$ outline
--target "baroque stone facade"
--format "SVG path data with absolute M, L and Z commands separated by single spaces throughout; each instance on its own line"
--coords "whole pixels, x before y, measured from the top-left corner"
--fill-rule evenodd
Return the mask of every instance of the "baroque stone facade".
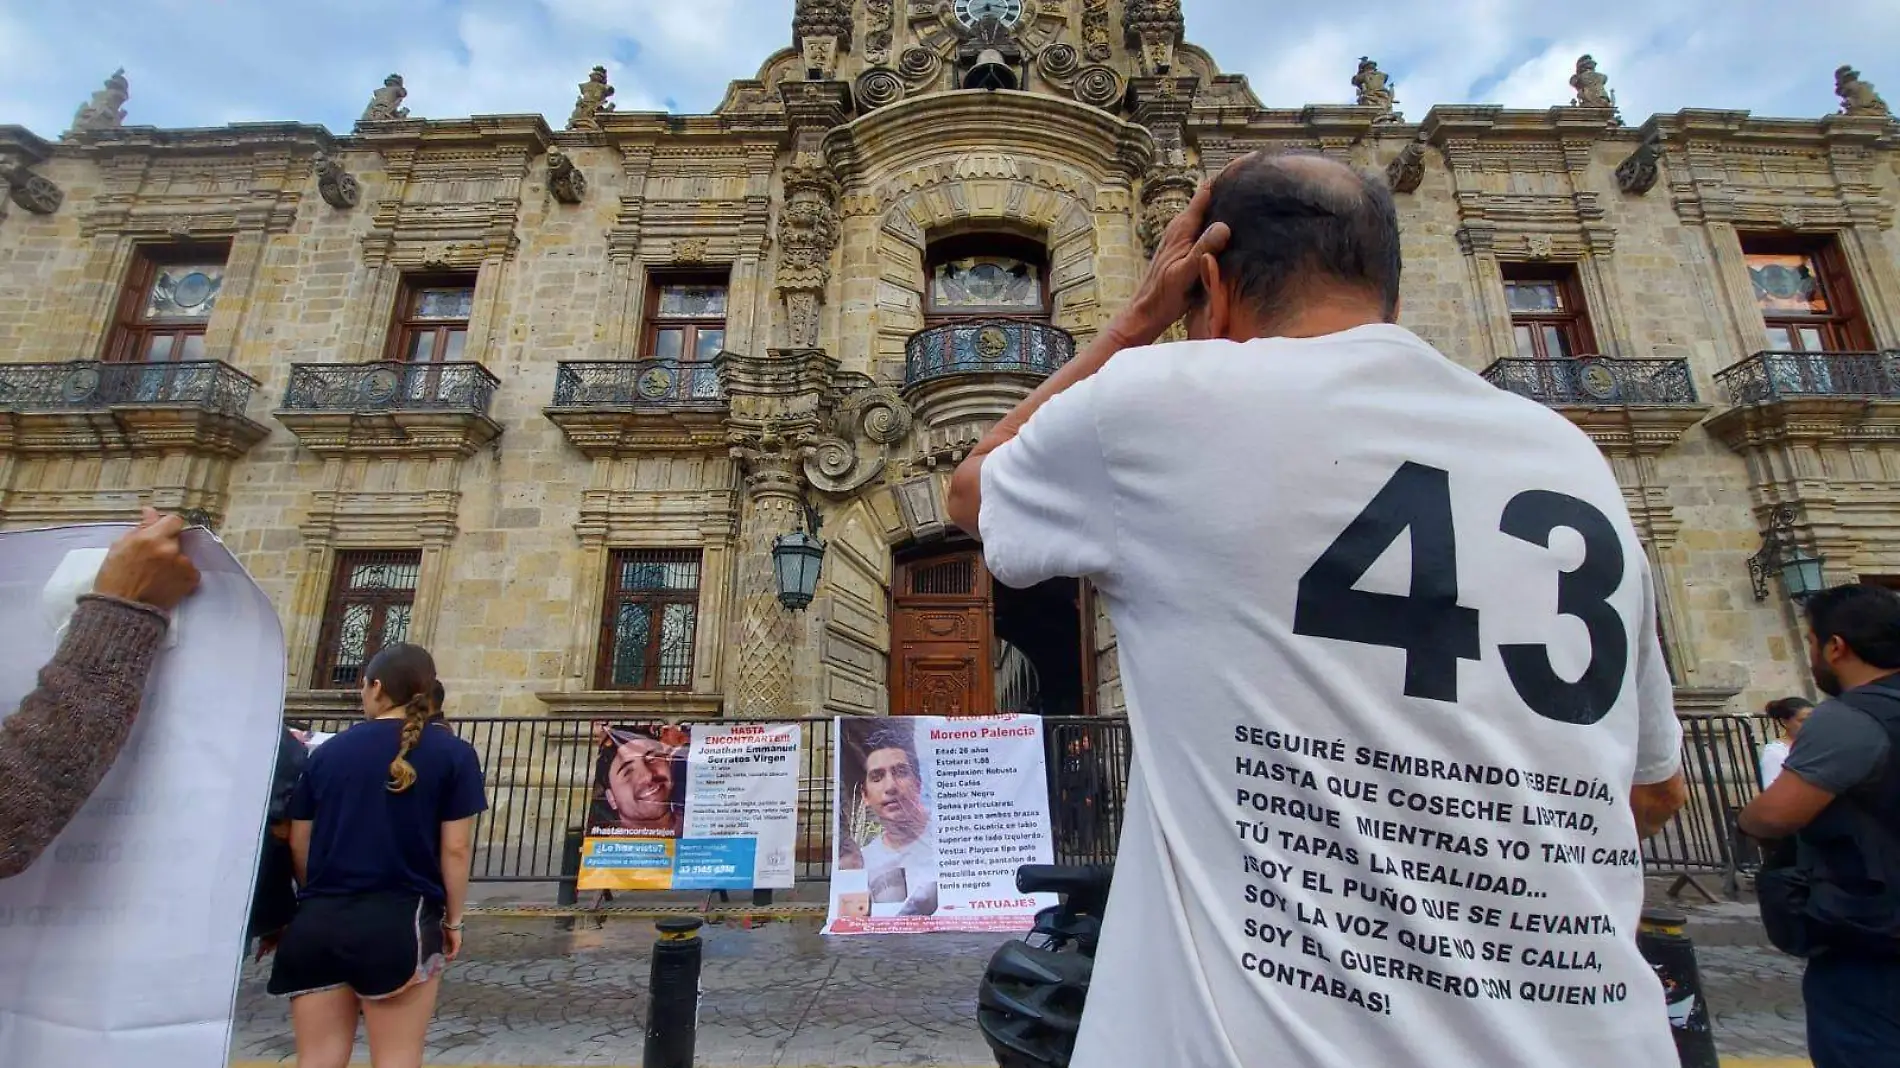
M 947 474 L 984 429 L 1129 298 L 1155 239 L 1204 175 L 1253 149 L 1317 151 L 1391 178 L 1399 193 L 1406 257 L 1402 321 L 1457 362 L 1564 411 L 1610 456 L 1651 554 L 1682 709 L 1700 712 L 1807 688 L 1795 617 L 1778 584 L 1758 599 L 1748 564 L 1771 514 L 1791 508 L 1794 542 L 1824 557 L 1829 579 L 1900 576 L 1900 358 L 1876 353 L 1900 347 L 1900 139 L 1871 85 L 1842 75 L 1844 113 L 1804 119 L 1688 109 L 1623 126 L 1591 62 L 1540 111 L 1443 104 L 1403 122 L 1376 67 L 1340 72 L 1340 104 L 1268 105 L 1184 37 L 1178 2 L 1027 0 L 966 22 L 969 5 L 801 0 L 786 45 L 706 116 L 614 111 L 604 70 L 585 81 L 566 131 L 527 114 L 412 119 L 394 74 L 349 134 L 289 122 L 197 130 L 120 124 L 121 79 L 56 142 L 0 126 L 0 171 L 19 210 L 0 213 L 0 525 L 128 519 L 143 499 L 211 522 L 274 598 L 287 628 L 293 709 L 347 708 L 331 677 L 340 568 L 363 552 L 415 554 L 406 636 L 436 649 L 457 715 L 785 715 L 892 712 L 907 562 L 958 541 L 941 508 Z M 607 663 L 625 550 L 688 553 L 698 589 L 687 645 L 657 653 L 660 685 L 626 688 Z M 1762 255 L 1825 263 L 1830 344 L 1764 341 Z M 986 319 L 948 314 L 937 279 L 986 261 L 985 239 L 1038 272 L 1034 314 Z M 1512 310 L 1524 282 L 1549 281 L 1585 314 L 1574 352 L 1523 347 Z M 797 614 L 778 603 L 770 547 L 814 515 L 828 547 L 815 602 Z M 1082 627 L 1088 711 L 1121 708 L 1112 629 L 1094 617 Z M 724 286 L 719 319 L 681 319 L 698 351 L 667 350 L 669 303 Z M 448 333 L 431 333 L 437 291 L 463 295 Z M 446 363 L 405 363 L 425 336 L 451 348 Z M 187 363 L 126 363 L 160 339 Z M 1756 356 L 1772 346 L 1836 355 Z

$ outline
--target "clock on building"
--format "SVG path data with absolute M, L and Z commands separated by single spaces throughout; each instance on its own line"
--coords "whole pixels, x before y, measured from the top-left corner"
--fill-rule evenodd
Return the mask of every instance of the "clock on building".
M 1012 26 L 1020 19 L 1023 9 L 1023 0 L 955 0 L 954 11 L 959 21 L 966 27 L 974 27 L 988 17 L 993 17 L 1006 26 Z

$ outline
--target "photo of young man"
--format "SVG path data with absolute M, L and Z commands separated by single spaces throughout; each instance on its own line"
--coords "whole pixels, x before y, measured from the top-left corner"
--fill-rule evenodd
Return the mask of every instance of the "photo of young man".
M 913 725 L 905 721 L 845 721 L 842 731 L 846 782 L 850 784 L 849 800 L 840 806 L 839 871 L 863 871 L 864 888 L 840 892 L 840 913 L 861 916 L 932 916 L 937 910 L 937 850 Z
M 679 837 L 684 818 L 687 771 L 688 739 L 682 727 L 626 727 L 601 724 L 595 779 L 595 798 L 590 815 L 589 835 L 601 837 Z

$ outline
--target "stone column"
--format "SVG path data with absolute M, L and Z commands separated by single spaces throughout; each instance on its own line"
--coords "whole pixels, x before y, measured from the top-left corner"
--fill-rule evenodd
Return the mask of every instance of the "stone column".
M 766 432 L 732 450 L 744 470 L 744 491 L 736 572 L 736 658 L 729 670 L 729 709 L 741 719 L 796 715 L 806 710 L 793 708 L 795 689 L 793 675 L 797 629 L 794 613 L 779 603 L 771 551 L 777 537 L 800 527 L 802 520 L 802 449 L 798 440 L 784 438 L 768 428 Z

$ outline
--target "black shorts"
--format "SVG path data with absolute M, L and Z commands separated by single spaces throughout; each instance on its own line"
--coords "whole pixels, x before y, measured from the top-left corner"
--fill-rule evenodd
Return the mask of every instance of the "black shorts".
M 268 991 L 271 995 L 293 997 L 347 986 L 361 998 L 372 1000 L 390 997 L 439 974 L 444 966 L 441 906 L 414 894 L 379 893 L 337 897 L 318 897 L 302 900 L 276 951 Z

